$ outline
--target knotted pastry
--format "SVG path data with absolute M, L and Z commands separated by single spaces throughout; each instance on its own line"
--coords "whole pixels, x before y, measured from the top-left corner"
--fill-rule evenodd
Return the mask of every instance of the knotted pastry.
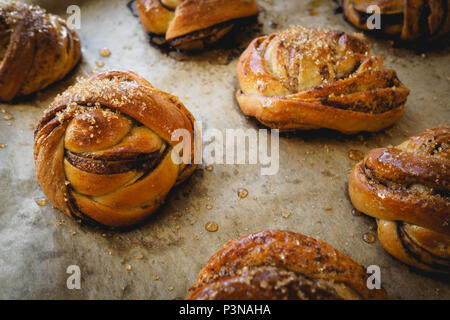
M 450 267 L 450 127 L 445 126 L 427 130 L 423 133 L 413 137 L 395 148 L 381 148 L 370 151 L 364 159 L 351 172 L 349 184 L 349 194 L 354 208 L 378 219 L 378 234 L 381 245 L 392 255 L 407 264 L 428 271 L 444 273 L 449 273 Z
M 450 35 L 450 2 L 447 0 L 349 0 L 343 0 L 342 4 L 345 16 L 348 21 L 356 27 L 365 30 L 369 30 L 367 22 L 372 13 L 368 13 L 368 7 L 375 5 L 380 9 L 381 32 L 398 38 L 405 41 L 423 41 L 428 42 Z
M 72 70 L 79 60 L 81 55 L 79 38 L 75 31 L 72 31 L 60 17 L 47 13 L 39 7 L 27 5 L 17 1 L 7 0 L 1 0 L 0 8 L 0 100 L 8 101 L 17 96 L 30 94 L 46 87 L 52 83 L 61 79 Z
M 199 50 L 210 44 L 216 42 L 229 32 L 234 26 L 240 20 L 254 16 L 258 14 L 258 7 L 255 0 L 137 0 L 137 8 L 138 14 L 143 25 L 147 32 L 154 34 L 165 35 L 165 39 L 169 42 L 171 46 L 184 50 Z
M 229 300 L 284 299 L 387 299 L 387 295 L 384 289 L 369 290 L 366 283 L 368 276 L 363 267 L 338 251 L 325 242 L 293 232 L 276 230 L 268 230 L 251 234 L 231 241 L 211 258 L 199 273 L 197 281 L 191 289 L 192 293 L 186 299 Z
M 294 26 L 280 33 L 262 37 L 255 39 L 241 56 L 237 68 L 237 73 L 241 88 L 236 94 L 237 100 L 244 114 L 255 117 L 264 125 L 281 130 L 299 130 L 323 128 L 333 129 L 349 134 L 361 131 L 377 131 L 392 125 L 402 114 L 409 91 L 398 79 L 395 71 L 384 68 L 382 58 L 377 56 L 371 56 L 369 44 L 358 34 L 350 35 L 343 32 L 323 29 L 310 29 L 298 26 Z
M 55 100 L 45 112 L 36 129 L 34 154 L 38 181 L 46 195 L 56 207 L 71 216 L 96 222 L 111 227 L 123 227 L 133 225 L 143 220 L 158 208 L 171 188 L 186 179 L 194 171 L 194 118 L 177 98 L 153 87 L 149 82 L 132 72 L 113 70 L 99 73 L 86 79 L 82 79 L 59 96 Z M 178 164 L 172 160 L 172 150 L 180 142 L 171 140 L 172 133 L 177 129 L 183 130 L 191 136 L 191 141 L 183 141 L 192 151 L 188 159 Z M 200 139 L 199 135 L 195 135 L 195 139 Z

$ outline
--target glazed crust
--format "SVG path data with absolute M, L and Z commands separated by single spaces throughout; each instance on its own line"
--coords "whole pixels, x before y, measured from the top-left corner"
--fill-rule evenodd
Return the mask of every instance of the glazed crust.
M 364 268 L 326 243 L 303 235 L 288 231 L 272 230 L 267 230 L 248 235 L 231 241 L 211 258 L 199 273 L 197 281 L 191 289 L 192 293 L 186 299 L 216 299 L 224 297 L 228 299 L 264 299 L 268 298 L 285 299 L 388 299 L 384 289 L 376 290 L 369 290 L 366 285 L 367 277 Z
M 112 227 L 126 227 L 138 223 L 147 217 L 158 208 L 171 188 L 189 177 L 195 168 L 194 161 L 194 138 L 199 145 L 200 137 L 197 133 L 194 137 L 194 118 L 177 98 L 153 87 L 149 82 L 130 71 L 110 70 L 93 75 L 80 81 L 60 95 L 55 100 L 45 112 L 36 129 L 34 150 L 37 178 L 43 190 L 51 202 L 59 209 L 70 215 Z M 172 150 L 180 142 L 172 140 L 172 134 L 179 129 L 184 129 L 190 136 L 191 158 L 178 164 L 172 161 Z
M 18 96 L 27 95 L 44 88 L 56 81 L 60 80 L 70 72 L 81 58 L 80 42 L 77 33 L 69 28 L 61 18 L 55 15 L 49 14 L 37 6 L 30 6 L 17 1 L 4 1 L 0 6 L 0 24 L 1 56 L 2 60 L 0 66 L 0 100 L 9 101 Z
M 293 272 L 284 271 L 271 267 L 257 267 L 248 272 L 244 272 L 236 276 L 224 277 L 200 287 L 187 298 L 193 300 L 295 300 L 299 299 L 310 300 L 338 300 L 343 299 L 337 295 L 331 287 L 327 287 L 322 283 L 322 287 L 314 281 Z
M 434 129 L 430 129 L 419 135 L 412 138 L 395 148 L 382 148 L 373 150 L 368 153 L 364 160 L 357 164 L 350 174 L 349 187 L 349 194 L 352 202 L 356 209 L 378 219 L 378 231 L 380 242 L 387 251 L 405 263 L 424 270 L 437 272 L 448 273 L 450 269 L 450 203 L 449 199 L 450 183 L 450 131 L 449 127 L 442 126 Z
M 363 131 L 378 131 L 391 125 L 401 116 L 409 91 L 397 78 L 395 71 L 384 68 L 382 58 L 371 56 L 369 44 L 358 35 L 348 35 L 343 32 L 320 29 L 309 29 L 301 27 L 293 27 L 280 33 L 255 39 L 241 56 L 237 68 L 238 78 L 241 88 L 236 95 L 240 107 L 244 114 L 255 117 L 264 125 L 281 130 L 300 130 L 324 128 L 334 129 L 347 134 L 351 134 Z
M 363 30 L 368 30 L 367 21 L 370 15 L 367 12 L 367 8 L 372 5 L 376 5 L 380 8 L 382 28 L 381 31 L 405 41 L 435 41 L 447 37 L 450 33 L 450 2 L 447 0 L 396 0 L 392 1 L 382 0 L 343 0 L 342 3 L 344 14 L 347 20 L 356 27 Z
M 156 0 L 137 0 L 137 6 L 138 14 L 146 30 L 151 33 L 161 34 L 165 34 L 166 40 L 170 41 L 173 46 L 186 50 L 202 49 L 206 43 L 213 43 L 225 35 L 232 27 L 234 21 L 238 19 L 247 18 L 258 14 L 258 7 L 255 0 L 234 0 L 230 1 L 216 0 L 176 0 L 172 1 Z

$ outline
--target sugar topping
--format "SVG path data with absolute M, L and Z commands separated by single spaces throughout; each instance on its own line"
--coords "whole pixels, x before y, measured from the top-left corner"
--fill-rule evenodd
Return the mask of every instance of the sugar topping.
M 370 59 L 370 48 L 367 42 L 359 35 L 349 35 L 343 32 L 320 28 L 312 29 L 299 26 L 291 26 L 289 29 L 267 38 L 265 42 L 261 45 L 260 50 L 274 73 L 291 91 L 296 92 L 316 86 L 320 84 L 335 81 L 352 75 L 356 67 L 361 63 L 361 59 Z
M 4 19 L 4 20 L 9 26 L 13 26 L 19 21 L 25 18 L 27 14 L 31 14 L 33 18 L 44 17 L 48 15 L 45 10 L 36 5 L 25 4 L 15 0 L 5 0 L 0 3 L 0 17 Z
M 144 96 L 144 93 L 141 86 L 136 81 L 117 76 L 109 79 L 94 79 L 84 78 L 78 79 L 77 83 L 55 98 L 55 105 L 66 100 L 74 101 L 89 106 L 90 101 L 100 98 L 104 100 L 110 101 L 111 104 L 117 107 L 122 107 L 133 102 L 134 100 Z M 139 105 L 144 111 L 147 106 L 144 101 L 140 101 Z

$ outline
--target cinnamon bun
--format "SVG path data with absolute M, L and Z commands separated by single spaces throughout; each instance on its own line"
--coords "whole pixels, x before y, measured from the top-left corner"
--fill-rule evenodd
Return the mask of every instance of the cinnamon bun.
M 0 6 L 0 100 L 9 101 L 18 96 L 27 95 L 42 89 L 63 78 L 70 72 L 81 58 L 80 42 L 77 33 L 69 28 L 64 20 L 57 16 L 47 13 L 39 7 L 25 4 L 12 0 L 2 0 Z
M 409 91 L 398 78 L 395 71 L 384 68 L 382 58 L 370 54 L 369 44 L 361 35 L 323 29 L 310 29 L 298 26 L 294 26 L 280 33 L 258 38 L 254 40 L 240 58 L 237 68 L 238 79 L 241 87 L 236 94 L 239 105 L 244 114 L 255 118 L 265 125 L 282 130 L 299 130 L 327 128 L 350 134 L 362 131 L 377 131 L 392 125 L 402 115 Z
M 276 230 L 268 230 L 251 234 L 229 242 L 207 262 L 198 275 L 197 281 L 191 289 L 191 293 L 186 299 L 226 300 L 281 299 L 303 300 L 310 299 L 318 300 L 327 299 L 387 299 L 387 294 L 383 288 L 371 290 L 367 287 L 367 275 L 363 267 L 338 251 L 325 242 L 293 232 Z
M 200 139 L 200 135 L 194 135 L 194 118 L 177 98 L 154 87 L 147 81 L 130 71 L 111 70 L 102 72 L 81 80 L 56 98 L 37 125 L 35 133 L 34 155 L 38 180 L 43 190 L 54 206 L 70 216 L 112 227 L 125 227 L 137 224 L 154 212 L 162 203 L 169 190 L 189 177 L 196 167 L 193 160 L 195 155 L 194 145 L 195 139 Z M 190 135 L 189 145 L 192 151 L 188 161 L 174 161 L 172 151 L 179 141 L 172 141 L 172 133 L 181 128 Z
M 427 130 L 423 133 L 413 137 L 394 148 L 382 148 L 373 150 L 368 153 L 364 160 L 357 164 L 351 173 L 349 183 L 349 194 L 354 207 L 358 210 L 377 219 L 379 240 L 383 247 L 392 255 L 407 264 L 428 271 L 442 273 L 450 273 L 450 127 L 446 126 Z

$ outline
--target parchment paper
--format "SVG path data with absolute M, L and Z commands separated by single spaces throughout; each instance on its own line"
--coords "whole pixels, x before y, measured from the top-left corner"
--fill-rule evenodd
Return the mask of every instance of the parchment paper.
M 234 100 L 234 90 L 238 86 L 235 74 L 236 58 L 227 65 L 218 63 L 207 54 L 179 61 L 164 54 L 149 45 L 147 34 L 128 8 L 125 0 L 69 1 L 37 1 L 51 12 L 65 16 L 67 5 L 78 4 L 81 8 L 81 28 L 78 32 L 82 41 L 83 59 L 79 67 L 64 80 L 37 94 L 13 105 L 1 103 L 0 144 L 7 144 L 0 152 L 0 298 L 41 299 L 169 299 L 185 297 L 202 265 L 229 240 L 253 232 L 271 228 L 288 229 L 324 240 L 363 265 L 379 265 L 382 273 L 382 283 L 392 299 L 450 299 L 450 286 L 448 281 L 413 271 L 386 253 L 378 241 L 370 245 L 361 239 L 366 231 L 376 235 L 376 223 L 371 217 L 351 215 L 352 208 L 346 191 L 349 171 L 356 163 L 348 157 L 349 150 L 354 149 L 365 153 L 374 147 L 395 145 L 427 128 L 450 122 L 450 50 L 446 49 L 421 55 L 409 49 L 396 49 L 388 40 L 369 37 L 374 52 L 384 57 L 386 65 L 397 70 L 400 79 L 412 90 L 404 114 L 394 127 L 384 132 L 347 137 L 325 130 L 280 136 L 280 167 L 278 175 L 260 176 L 260 165 L 214 165 L 212 172 L 200 167 L 187 182 L 172 191 L 163 207 L 144 226 L 125 232 L 115 232 L 83 226 L 52 207 L 50 203 L 40 207 L 35 201 L 45 197 L 35 177 L 33 158 L 33 128 L 55 95 L 75 81 L 77 76 L 86 75 L 96 68 L 96 61 L 105 62 L 103 69 L 116 67 L 134 70 L 161 89 L 178 96 L 205 128 L 216 128 L 223 131 L 228 128 L 263 128 L 253 120 L 243 116 Z M 263 33 L 280 31 L 292 24 L 328 27 L 354 31 L 340 16 L 333 13 L 335 6 L 331 1 L 259 1 L 262 11 L 259 17 Z M 68 265 L 78 265 L 81 270 L 81 290 L 69 290 L 66 285 Z M 213 234 L 204 229 L 208 221 L 218 222 L 219 230 Z M 109 58 L 100 57 L 98 50 L 105 47 L 113 52 Z M 244 200 L 238 197 L 238 188 L 246 188 L 250 194 Z M 5 115 L 12 115 L 12 120 L 4 120 Z

